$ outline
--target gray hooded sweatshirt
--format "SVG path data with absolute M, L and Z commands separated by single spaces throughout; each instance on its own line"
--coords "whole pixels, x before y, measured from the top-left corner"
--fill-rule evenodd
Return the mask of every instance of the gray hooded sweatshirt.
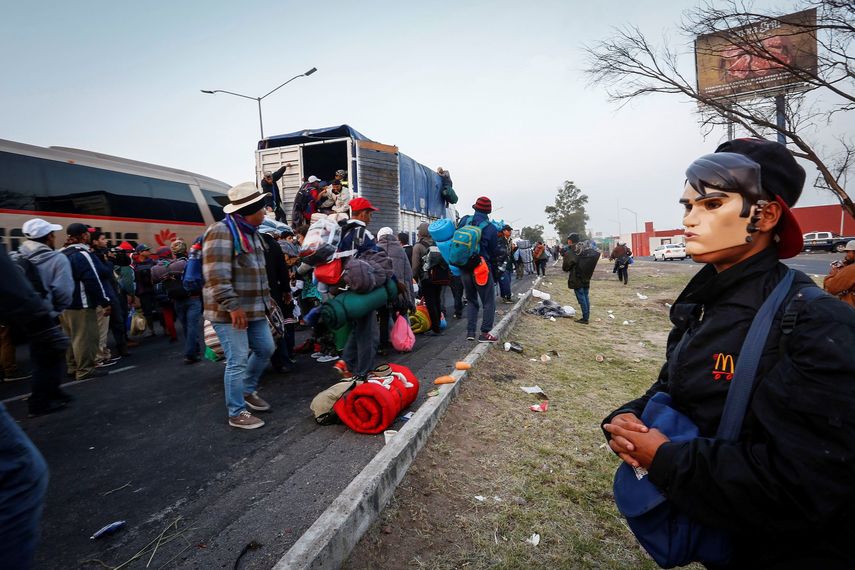
M 46 304 L 52 317 L 56 317 L 71 304 L 74 287 L 70 262 L 65 254 L 55 251 L 43 243 L 31 240 L 25 240 L 18 249 L 18 254 L 27 259 L 36 266 L 47 294 Z

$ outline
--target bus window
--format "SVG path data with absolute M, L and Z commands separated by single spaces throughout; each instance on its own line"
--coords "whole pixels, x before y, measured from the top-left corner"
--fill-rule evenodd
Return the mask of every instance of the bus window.
M 227 195 L 222 192 L 217 192 L 205 189 L 206 188 L 200 188 L 201 191 L 211 211 L 213 217 L 215 221 L 221 221 L 225 216 L 222 205 L 228 203 Z M 221 204 L 218 200 L 224 201 Z
M 37 197 L 44 194 L 44 183 L 39 167 L 40 159 L 0 151 L 0 208 L 4 209 L 23 210 L 29 211 L 38 210 Z
M 186 184 L 158 179 L 148 178 L 148 183 L 155 201 L 162 206 L 167 206 L 171 212 L 171 219 L 180 221 L 195 222 L 204 222 L 201 212 L 189 186 Z M 163 211 L 161 218 L 167 213 Z

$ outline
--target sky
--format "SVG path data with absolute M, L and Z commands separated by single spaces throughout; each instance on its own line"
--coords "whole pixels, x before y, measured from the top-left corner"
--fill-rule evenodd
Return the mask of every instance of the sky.
M 5 74 L 0 89 L 0 138 L 42 146 L 70 146 L 183 169 L 235 184 L 254 179 L 254 152 L 259 136 L 256 102 L 226 95 L 204 95 L 199 89 L 222 89 L 257 96 L 313 66 L 319 69 L 313 76 L 297 79 L 262 102 L 266 136 L 347 123 L 373 140 L 395 146 L 424 165 L 449 169 L 464 212 L 480 194 L 492 198 L 495 216 L 519 226 L 546 223 L 544 211 L 565 179 L 574 181 L 588 197 L 589 228 L 596 232 L 625 233 L 651 220 L 659 230 L 680 227 L 679 199 L 687 164 L 712 150 L 726 137 L 724 131 L 702 136 L 693 103 L 672 95 L 654 95 L 618 109 L 602 88 L 588 83 L 584 47 L 612 35 L 614 26 L 638 25 L 651 41 L 666 39 L 687 52 L 691 42 L 674 31 L 683 11 L 696 3 L 670 0 L 593 2 L 536 0 L 532 2 L 397 1 L 151 1 L 134 3 L 91 0 L 80 2 L 7 2 L 0 23 L 0 63 Z M 807 189 L 801 204 L 833 203 L 831 196 Z M 841 117 L 829 130 L 855 130 L 853 117 Z M 683 58 L 688 76 L 694 76 L 692 57 Z M 756 2 L 758 9 L 773 3 Z

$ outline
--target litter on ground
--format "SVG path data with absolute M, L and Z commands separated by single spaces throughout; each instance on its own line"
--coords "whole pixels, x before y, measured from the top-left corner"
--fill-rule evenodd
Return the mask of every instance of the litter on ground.
M 648 298 L 648 296 L 642 294 L 637 292 L 636 294 L 639 299 L 642 300 L 647 300 Z
M 551 361 L 551 357 L 549 355 L 545 354 L 543 354 L 542 356 L 541 354 L 540 360 L 543 362 L 547 362 Z
M 486 499 L 486 497 L 478 495 L 473 497 L 480 502 L 484 502 Z
M 530 544 L 533 546 L 537 546 L 539 543 L 541 538 L 539 534 L 537 533 L 533 533 L 530 538 L 526 539 L 526 543 Z
M 602 354 L 597 354 L 595 358 L 597 362 L 604 362 L 605 358 Z
M 541 316 L 544 318 L 570 318 L 576 315 L 575 309 L 571 306 L 565 306 L 563 307 L 557 303 L 548 299 L 544 299 L 535 306 L 527 310 L 527 313 Z
M 624 325 L 628 325 L 631 323 L 627 320 L 624 320 L 622 324 Z
M 520 386 L 521 390 L 528 394 L 536 394 L 543 393 L 543 392 L 542 388 L 537 385 L 533 386 Z
M 456 381 L 454 377 L 449 375 L 445 375 L 439 377 L 435 379 L 434 384 L 450 384 L 455 382 Z
M 438 388 L 432 390 L 427 393 L 427 397 L 434 397 L 439 395 L 440 391 Z
M 523 347 L 519 344 L 515 342 L 504 342 L 504 349 L 507 353 L 507 351 L 513 351 L 517 353 L 523 353 Z
M 546 412 L 548 409 L 549 403 L 548 401 L 544 401 L 539 404 L 533 405 L 530 406 L 530 409 L 535 412 Z
M 471 369 L 471 364 L 463 361 L 459 361 L 455 363 L 455 368 L 458 370 L 467 370 Z
M 612 314 L 611 313 L 608 315 L 610 319 L 615 319 L 616 317 Z
M 532 296 L 543 300 L 550 300 L 552 296 L 548 293 L 543 292 L 536 289 L 532 289 Z

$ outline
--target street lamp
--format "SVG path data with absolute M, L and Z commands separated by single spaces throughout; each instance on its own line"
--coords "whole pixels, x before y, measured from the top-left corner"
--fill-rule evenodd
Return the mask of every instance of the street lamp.
M 638 233 L 638 223 L 637 225 L 638 218 L 638 214 L 634 211 L 628 208 L 622 207 L 622 210 L 626 210 L 628 212 L 632 213 L 635 217 L 635 232 Z
M 264 139 L 262 114 L 261 101 L 287 84 L 300 77 L 306 77 L 316 72 L 318 68 L 314 67 L 301 74 L 295 76 L 273 89 L 264 95 L 259 97 L 254 97 L 246 95 L 225 90 L 199 90 L 203 93 L 208 94 L 224 93 L 256 101 L 258 106 L 259 119 L 261 139 Z

